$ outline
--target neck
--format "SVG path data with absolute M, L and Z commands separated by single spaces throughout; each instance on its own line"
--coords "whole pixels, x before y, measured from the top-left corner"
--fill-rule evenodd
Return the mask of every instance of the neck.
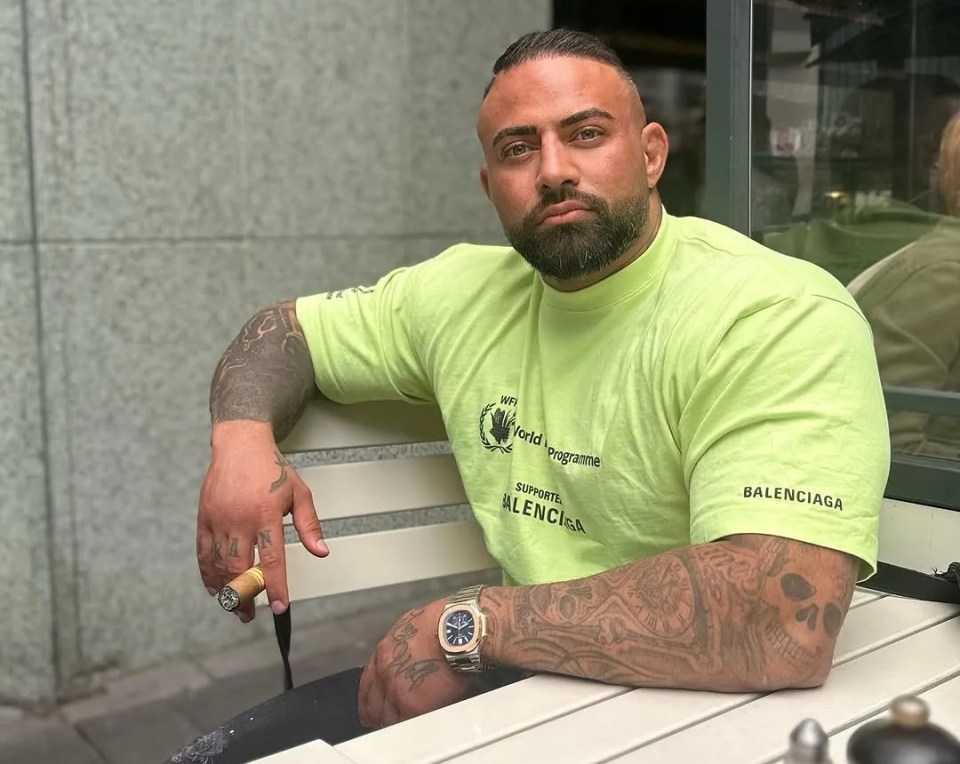
M 626 267 L 642 255 L 651 245 L 659 229 L 662 218 L 662 206 L 658 195 L 655 191 L 650 195 L 649 202 L 650 207 L 647 222 L 641 235 L 621 256 L 604 268 L 594 273 L 572 279 L 556 279 L 544 277 L 544 281 L 550 286 L 558 291 L 569 292 L 577 291 L 592 286 Z

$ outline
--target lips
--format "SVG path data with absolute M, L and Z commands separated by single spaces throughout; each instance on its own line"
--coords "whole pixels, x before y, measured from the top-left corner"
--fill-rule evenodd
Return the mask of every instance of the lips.
M 537 223 L 541 223 L 549 218 L 562 215 L 571 212 L 579 210 L 590 210 L 584 204 L 573 201 L 566 201 L 561 203 L 549 206 L 538 216 Z

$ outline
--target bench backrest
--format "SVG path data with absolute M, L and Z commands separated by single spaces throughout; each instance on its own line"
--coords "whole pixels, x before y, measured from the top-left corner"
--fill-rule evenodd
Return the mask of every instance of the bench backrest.
M 324 559 L 314 558 L 298 542 L 285 544 L 288 585 L 291 601 L 494 568 L 498 566 L 487 553 L 479 525 L 472 519 L 327 538 L 330 555 Z M 454 458 L 450 453 L 302 467 L 297 471 L 311 490 L 320 521 L 462 504 L 467 500 Z M 379 402 L 345 406 L 318 399 L 310 403 L 294 429 L 279 447 L 286 454 L 447 441 L 447 436 L 438 407 L 394 402 Z M 257 604 L 266 604 L 262 594 Z M 285 525 L 293 524 L 288 515 Z

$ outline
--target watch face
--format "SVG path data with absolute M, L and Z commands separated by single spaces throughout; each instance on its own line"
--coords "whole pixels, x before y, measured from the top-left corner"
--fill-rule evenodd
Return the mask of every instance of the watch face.
M 467 610 L 454 610 L 445 617 L 443 624 L 443 631 L 445 640 L 451 647 L 461 647 L 466 645 L 474 638 L 476 631 L 476 622 L 472 613 Z

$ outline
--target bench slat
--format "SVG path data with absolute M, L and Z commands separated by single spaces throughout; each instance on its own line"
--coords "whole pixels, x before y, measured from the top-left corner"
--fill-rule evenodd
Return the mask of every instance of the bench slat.
M 250 764 L 356 764 L 323 741 L 313 741 L 254 761 Z
M 816 691 L 794 690 L 777 692 L 700 724 L 693 730 L 681 732 L 612 761 L 621 762 L 695 761 L 702 752 L 703 740 L 711 740 L 711 763 L 716 764 L 758 764 L 774 761 L 785 752 L 790 731 L 804 718 L 815 718 L 829 732 L 843 727 L 886 705 L 889 698 L 922 690 L 960 673 L 960 619 L 955 618 L 858 658 L 836 668 L 828 681 Z
M 448 440 L 439 409 L 435 404 L 416 405 L 398 401 L 381 401 L 348 405 L 342 405 L 323 400 L 311 400 L 289 436 L 278 445 L 283 453 L 294 453 L 358 447 L 393 445 Z
M 332 538 L 327 540 L 331 555 L 324 559 L 315 558 L 298 543 L 285 545 L 289 594 L 292 601 L 462 573 L 485 571 L 498 567 L 486 550 L 480 526 L 473 520 L 461 521 Z M 257 605 L 266 605 L 265 594 L 257 598 Z
M 300 468 L 298 473 L 312 491 L 315 506 L 320 520 L 361 516 L 380 513 L 462 504 L 467 500 L 454 457 L 447 454 L 378 461 L 325 465 Z M 289 515 L 284 518 L 284 524 L 292 524 L 293 517 Z

